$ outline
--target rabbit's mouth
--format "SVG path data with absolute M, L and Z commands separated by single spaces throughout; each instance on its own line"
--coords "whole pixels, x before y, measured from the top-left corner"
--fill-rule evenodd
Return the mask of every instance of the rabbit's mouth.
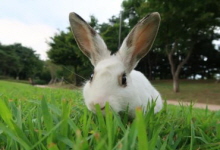
M 102 111 L 105 110 L 105 106 L 104 106 L 100 108 Z

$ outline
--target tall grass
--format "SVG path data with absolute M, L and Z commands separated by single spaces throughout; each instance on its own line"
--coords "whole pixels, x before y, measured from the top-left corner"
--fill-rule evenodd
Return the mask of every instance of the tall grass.
M 114 113 L 107 104 L 104 117 L 98 105 L 97 108 L 97 114 L 93 114 L 87 110 L 83 103 L 81 93 L 77 91 L 58 89 L 43 89 L 22 84 L 18 84 L 0 81 L 0 149 L 12 150 L 27 150 L 31 149 L 36 150 L 64 150 L 68 149 L 81 150 L 93 149 L 96 150 L 148 150 L 173 150 L 180 149 L 184 150 L 205 149 L 220 149 L 220 112 L 211 112 L 207 110 L 194 109 L 192 105 L 188 107 L 178 106 L 170 106 L 165 103 L 163 110 L 159 113 L 153 114 L 153 106 L 149 108 L 147 113 L 143 114 L 141 109 L 136 109 L 136 118 L 133 120 L 128 117 L 126 113 L 119 115 Z

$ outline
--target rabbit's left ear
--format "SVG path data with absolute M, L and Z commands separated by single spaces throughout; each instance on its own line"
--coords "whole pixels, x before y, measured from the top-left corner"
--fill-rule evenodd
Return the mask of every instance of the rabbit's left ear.
M 125 72 L 129 72 L 134 69 L 137 64 L 141 58 L 142 58 L 148 53 L 152 46 L 158 31 L 160 23 L 160 17 L 159 13 L 155 12 L 148 15 L 138 22 L 128 35 L 123 42 L 121 47 L 119 50 L 118 55 L 122 58 L 126 68 Z
M 79 47 L 84 54 L 90 59 L 91 63 L 95 66 L 98 62 L 106 57 L 110 56 L 110 52 L 107 49 L 107 47 L 104 41 L 96 31 L 88 24 L 77 14 L 73 12 L 69 14 L 69 19 L 71 26 L 72 31 L 74 35 L 76 41 Z

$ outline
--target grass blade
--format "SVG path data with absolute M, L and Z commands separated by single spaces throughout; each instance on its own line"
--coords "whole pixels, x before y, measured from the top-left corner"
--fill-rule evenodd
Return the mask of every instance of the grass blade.
M 20 145 L 26 149 L 30 149 L 30 145 L 23 139 L 19 136 L 12 130 L 8 128 L 3 124 L 0 122 L 0 128 L 3 132 L 14 140 L 18 142 Z
M 40 144 L 41 144 L 42 141 L 46 139 L 49 135 L 53 133 L 53 131 L 55 131 L 59 126 L 60 128 L 60 125 L 64 122 L 62 121 L 61 121 L 52 128 L 51 129 L 51 130 L 46 133 L 43 138 L 42 138 L 30 148 L 33 149 Z M 50 144 L 51 144 L 51 143 L 50 142 Z
M 136 111 L 136 125 L 138 132 L 138 150 L 147 150 L 149 149 L 149 145 L 147 137 L 146 126 L 144 121 L 143 112 L 141 108 L 137 108 Z

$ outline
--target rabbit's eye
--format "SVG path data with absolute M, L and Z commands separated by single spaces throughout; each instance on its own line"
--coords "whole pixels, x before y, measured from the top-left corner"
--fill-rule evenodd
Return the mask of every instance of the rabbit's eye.
M 127 74 L 123 73 L 121 81 L 122 86 L 127 86 L 127 80 L 126 75 Z
M 90 81 L 92 81 L 94 74 L 92 73 L 90 77 Z

